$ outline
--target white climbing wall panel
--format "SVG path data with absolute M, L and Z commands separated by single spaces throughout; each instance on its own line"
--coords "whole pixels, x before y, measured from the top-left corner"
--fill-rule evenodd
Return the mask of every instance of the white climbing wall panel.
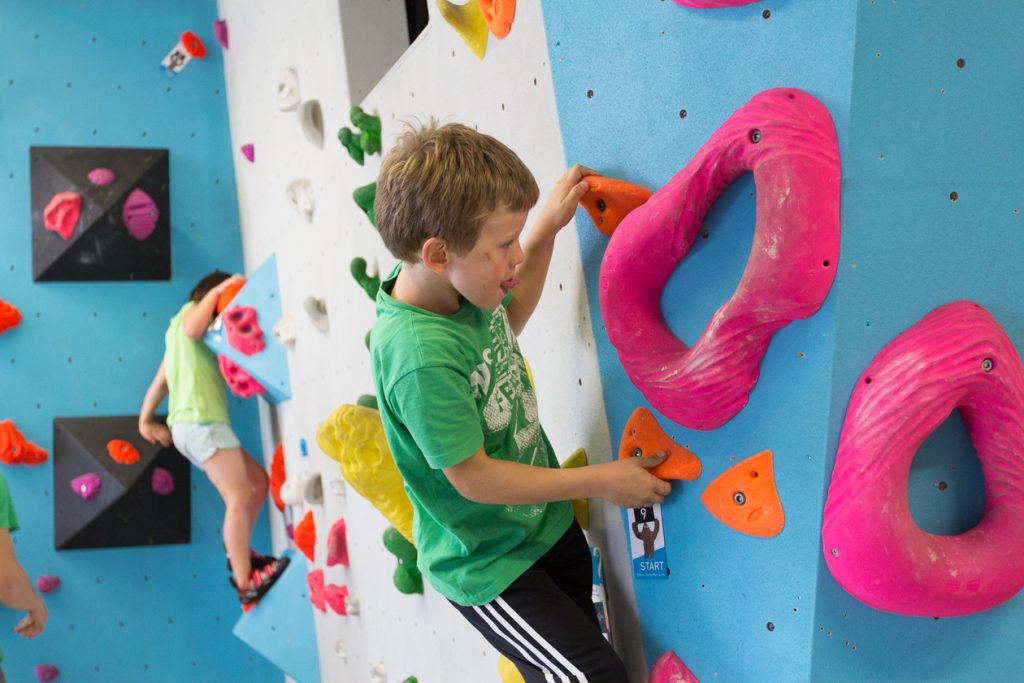
M 262 408 L 262 430 L 268 454 L 277 440 L 284 444 L 287 470 L 319 469 L 325 482 L 325 503 L 313 507 L 317 528 L 316 566 L 325 568 L 328 583 L 346 584 L 361 604 L 358 617 L 315 612 L 321 672 L 325 681 L 369 681 L 371 668 L 382 662 L 392 683 L 414 674 L 421 683 L 497 681 L 497 653 L 429 586 L 423 596 L 403 596 L 390 583 L 396 560 L 384 550 L 380 538 L 387 525 L 381 514 L 356 494 L 334 495 L 329 484 L 340 477 L 335 463 L 318 451 L 314 436 L 318 423 L 337 406 L 374 391 L 364 336 L 374 322 L 374 305 L 349 274 L 349 261 L 360 255 L 387 272 L 395 262 L 350 196 L 355 188 L 375 181 L 381 156 L 367 157 L 365 166 L 356 165 L 335 138 L 352 105 L 359 104 L 382 119 L 385 152 L 406 120 L 461 122 L 498 137 L 516 151 L 535 174 L 544 197 L 565 168 L 540 4 L 520 1 L 511 34 L 502 41 L 491 38 L 483 61 L 475 57 L 430 2 L 430 24 L 367 96 L 349 94 L 348 35 L 394 35 L 395 0 L 379 0 L 380 17 L 368 16 L 369 3 L 359 1 L 358 26 L 345 25 L 349 1 L 219 0 L 220 16 L 228 21 L 231 47 L 225 54 L 226 78 L 246 269 L 251 270 L 276 253 L 283 311 L 294 318 L 298 335 L 289 359 L 293 398 L 274 408 Z M 520 342 L 536 379 L 542 422 L 562 460 L 582 445 L 595 463 L 612 458 L 575 229 L 572 222 L 559 238 L 543 299 Z M 642 663 L 623 528 L 618 509 L 592 502 L 590 540 L 604 551 L 615 639 L 636 680 L 642 678 Z M 297 70 L 302 100 L 320 100 L 326 134 L 322 149 L 305 139 L 296 111 L 280 112 L 275 105 L 278 74 L 287 67 Z M 350 567 L 325 567 L 325 534 L 339 517 L 347 519 Z M 310 223 L 286 199 L 285 186 L 298 177 L 312 180 L 316 209 Z M 330 320 L 329 332 L 318 332 L 304 313 L 302 303 L 308 295 L 325 298 Z M 276 549 L 287 541 L 276 509 L 273 522 Z M 254 165 L 236 151 L 245 143 L 255 144 Z M 578 229 L 594 229 L 585 217 Z M 308 445 L 308 456 L 301 455 L 301 439 Z M 294 509 L 296 523 L 306 511 Z

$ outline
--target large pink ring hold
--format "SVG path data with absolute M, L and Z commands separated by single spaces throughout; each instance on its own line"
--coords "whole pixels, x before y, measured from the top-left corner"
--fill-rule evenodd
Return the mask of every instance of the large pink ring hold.
M 877 609 L 904 615 L 937 617 L 973 614 L 993 607 L 1013 597 L 1024 585 L 1024 565 L 1018 556 L 1024 536 L 1024 368 L 1009 338 L 988 312 L 974 302 L 956 301 L 937 308 L 882 349 L 858 380 L 847 410 L 824 512 L 822 537 L 825 559 L 836 581 L 855 598 Z M 982 520 L 971 530 L 956 536 L 933 535 L 920 529 L 911 518 L 908 500 L 908 475 L 918 447 L 955 409 L 959 409 L 985 476 L 986 505 Z
M 779 88 L 762 92 L 728 118 L 684 168 L 641 206 L 629 213 L 612 236 L 602 262 L 600 280 L 601 309 L 608 334 L 629 377 L 653 406 L 676 423 L 695 429 L 713 429 L 727 422 L 744 406 L 759 374 L 759 364 L 773 333 L 793 320 L 811 315 L 822 305 L 834 278 L 839 247 L 840 164 L 834 126 L 825 107 L 811 95 L 797 89 Z M 727 186 L 746 171 L 752 171 L 757 192 L 756 225 L 750 257 L 735 293 L 716 313 L 692 349 L 673 336 L 660 311 L 661 292 L 675 267 L 686 256 L 711 205 Z

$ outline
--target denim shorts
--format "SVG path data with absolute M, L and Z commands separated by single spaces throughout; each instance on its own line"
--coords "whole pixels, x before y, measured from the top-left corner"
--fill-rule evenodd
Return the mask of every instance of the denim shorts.
M 203 469 L 205 464 L 218 450 L 240 448 L 241 444 L 228 423 L 214 423 L 202 424 L 177 422 L 170 428 L 174 445 L 178 451 L 199 468 Z

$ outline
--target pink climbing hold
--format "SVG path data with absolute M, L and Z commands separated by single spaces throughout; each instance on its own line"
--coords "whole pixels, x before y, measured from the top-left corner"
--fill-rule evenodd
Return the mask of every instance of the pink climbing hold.
M 159 218 L 159 210 L 154 201 L 147 193 L 140 189 L 134 188 L 126 199 L 122 211 L 122 219 L 129 233 L 137 240 L 142 241 L 149 237 L 155 229 Z
M 87 176 L 88 180 L 96 186 L 105 186 L 111 184 L 116 178 L 115 173 L 110 169 L 102 167 L 98 167 L 90 171 Z
M 324 587 L 325 601 L 332 611 L 340 615 L 347 615 L 347 599 L 349 592 L 347 586 L 341 585 L 329 584 Z
M 85 500 L 91 500 L 97 496 L 101 488 L 101 479 L 97 473 L 91 472 L 78 476 L 71 480 L 70 485 L 71 489 Z
M 256 310 L 251 306 L 236 306 L 226 311 L 222 316 L 229 346 L 247 356 L 251 356 L 264 350 L 266 344 L 261 327 L 258 322 L 258 316 Z
M 35 666 L 34 673 L 37 680 L 44 683 L 55 680 L 59 677 L 59 670 L 55 665 L 43 664 Z
M 755 3 L 761 0 L 672 0 L 678 5 L 690 8 L 700 9 L 719 8 L 739 6 Z
M 46 594 L 50 593 L 60 585 L 60 580 L 58 577 L 51 575 L 42 575 L 36 578 L 35 584 L 40 593 Z
M 1024 566 L 1017 555 L 1024 537 L 1024 366 L 1009 336 L 985 309 L 971 301 L 955 301 L 936 308 L 878 352 L 857 381 L 847 407 L 823 514 L 822 531 L 824 558 L 835 580 L 851 595 L 872 608 L 903 615 L 938 618 L 974 614 L 997 606 L 1013 598 L 1024 586 Z M 908 497 L 908 477 L 918 448 L 955 410 L 960 412 L 985 477 L 985 510 L 976 526 L 958 535 L 933 534 L 920 529 L 911 516 Z
M 349 566 L 349 561 L 347 547 L 347 533 L 345 520 L 343 518 L 336 521 L 332 526 L 328 534 L 327 541 L 327 566 L 333 566 L 339 564 L 345 566 Z
M 307 584 L 309 588 L 309 600 L 319 611 L 326 612 L 326 596 L 324 588 L 325 581 L 324 576 L 324 572 L 321 568 L 307 573 Z
M 227 20 L 222 19 L 218 19 L 213 22 L 212 28 L 215 38 L 219 44 L 224 49 L 229 49 L 228 30 Z
M 257 394 L 266 394 L 266 389 L 248 373 L 225 355 L 219 353 L 218 360 L 220 371 L 232 392 L 239 397 L 248 398 Z
M 667 651 L 657 659 L 651 670 L 648 679 L 648 683 L 700 683 L 697 679 L 677 655 L 671 651 Z
M 602 261 L 599 287 L 601 309 L 608 335 L 628 376 L 654 408 L 684 427 L 707 430 L 721 426 L 742 409 L 759 377 L 759 364 L 774 333 L 795 319 L 807 318 L 819 309 L 834 280 L 839 246 L 840 164 L 835 130 L 826 107 L 807 93 L 793 88 L 775 88 L 760 93 L 731 115 L 681 171 L 642 205 L 630 212 L 612 235 Z M 746 171 L 753 171 L 757 200 L 755 233 L 748 263 L 734 294 L 715 313 L 692 349 L 679 340 L 666 323 L 661 310 L 662 291 L 679 262 L 687 255 L 700 231 L 705 215 L 721 192 Z
M 175 488 L 174 480 L 172 475 L 167 469 L 160 467 L 156 467 L 153 471 L 151 481 L 151 487 L 154 492 L 159 495 L 166 496 L 174 492 Z
M 249 162 L 254 163 L 255 152 L 254 151 L 254 145 L 250 143 L 242 145 L 240 149 L 243 155 Z
M 68 191 L 57 193 L 50 201 L 45 208 L 43 214 L 44 227 L 48 230 L 55 232 L 64 240 L 69 240 L 79 219 L 83 197 L 77 193 Z

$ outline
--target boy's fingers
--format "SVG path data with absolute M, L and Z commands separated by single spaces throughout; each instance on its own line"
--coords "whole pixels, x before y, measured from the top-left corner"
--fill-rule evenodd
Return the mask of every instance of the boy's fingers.
M 667 451 L 659 451 L 648 456 L 638 458 L 640 465 L 646 469 L 650 469 L 659 465 L 664 461 L 667 456 Z

